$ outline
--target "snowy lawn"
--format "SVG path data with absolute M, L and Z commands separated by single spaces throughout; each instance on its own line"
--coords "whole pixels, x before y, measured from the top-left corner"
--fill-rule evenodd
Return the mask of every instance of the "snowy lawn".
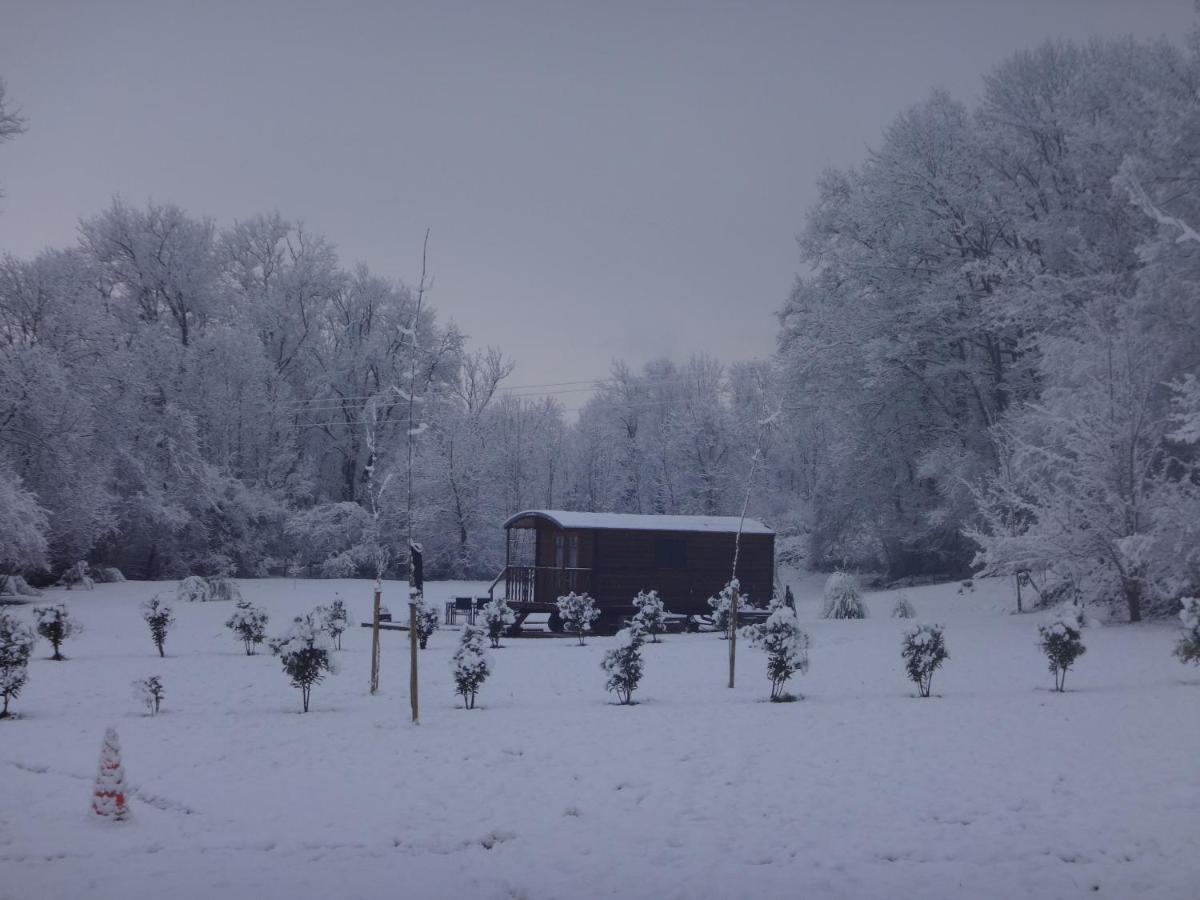
M 1172 623 L 1086 629 L 1087 650 L 1058 696 L 1036 644 L 1038 617 L 1005 615 L 1009 586 L 988 582 L 961 596 L 954 585 L 908 589 L 920 622 L 943 622 L 950 659 L 933 680 L 933 698 L 918 700 L 900 665 L 901 634 L 912 623 L 888 618 L 895 594 L 868 595 L 873 619 L 819 622 L 815 580 L 797 585 L 802 623 L 812 633 L 811 672 L 791 682 L 803 701 L 769 705 L 763 655 L 740 643 L 738 687 L 726 689 L 726 643 L 713 634 L 673 636 L 645 648 L 645 676 L 634 707 L 618 707 L 604 691 L 599 659 L 612 640 L 506 639 L 473 713 L 461 709 L 448 672 L 456 632 L 440 630 L 422 655 L 422 723 L 408 723 L 406 632 L 385 632 L 381 695 L 367 696 L 369 582 L 241 581 L 244 596 L 268 608 L 274 635 L 296 614 L 341 594 L 357 621 L 344 637 L 343 672 L 314 687 L 309 715 L 269 652 L 249 658 L 224 626 L 230 603 L 181 604 L 160 661 L 138 610 L 139 601 L 174 584 L 99 585 L 93 592 L 51 591 L 43 601 L 66 599 L 86 631 L 63 646 L 68 662 L 50 662 L 48 643 L 39 642 L 16 720 L 0 722 L 0 898 L 529 897 L 922 897 L 1200 897 L 1200 673 L 1169 655 L 1178 630 Z M 108 825 L 89 819 L 89 801 L 104 728 L 117 727 L 132 793 L 132 822 Z M 159 673 L 166 687 L 165 712 L 148 718 L 130 694 L 133 679 Z M 429 586 L 433 601 L 485 587 L 446 583 Z M 387 583 L 384 602 L 403 609 L 401 586 Z

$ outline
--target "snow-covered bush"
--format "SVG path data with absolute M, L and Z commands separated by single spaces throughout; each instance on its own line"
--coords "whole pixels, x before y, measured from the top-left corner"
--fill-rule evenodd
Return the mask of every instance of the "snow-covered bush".
M 225 575 L 218 575 L 207 579 L 208 590 L 205 599 L 216 601 L 237 601 L 242 599 L 240 589 L 233 579 Z
M 348 627 L 349 615 L 343 600 L 336 596 L 329 607 L 318 607 L 321 622 L 323 627 L 333 640 L 337 649 L 341 650 L 341 637 Z
M 652 590 L 639 592 L 633 600 L 633 605 L 637 608 L 637 612 L 633 618 L 634 623 L 646 634 L 650 636 L 650 642 L 657 643 L 658 639 L 657 635 L 663 632 L 665 628 L 665 606 L 657 591 Z
M 754 646 L 763 649 L 767 656 L 767 670 L 771 685 L 771 702 L 792 699 L 783 691 L 787 681 L 796 673 L 806 673 L 809 667 L 808 650 L 810 642 L 809 637 L 799 626 L 795 610 L 784 603 L 782 599 L 776 598 L 772 603 L 772 613 L 764 623 L 747 626 L 740 633 Z
M 1039 625 L 1040 646 L 1049 663 L 1049 668 L 1055 679 L 1055 691 L 1063 692 L 1066 673 L 1077 658 L 1085 653 L 1086 649 L 1082 642 L 1079 629 L 1064 621 L 1059 620 L 1046 625 Z
M 0 595 L 9 594 L 20 596 L 42 596 L 42 591 L 29 585 L 25 578 L 19 575 L 0 575 Z
M 177 601 L 182 602 L 188 602 L 207 601 L 210 591 L 208 582 L 204 577 L 197 575 L 190 575 L 182 580 L 177 589 Z
M 515 623 L 516 619 L 515 615 L 503 597 L 492 600 L 483 606 L 480 612 L 493 648 L 499 648 L 501 638 L 507 629 Z
M 868 611 L 858 589 L 857 582 L 853 575 L 839 571 L 831 574 L 827 580 L 824 590 L 824 602 L 821 616 L 826 619 L 864 619 L 868 617 Z
M 65 570 L 58 580 L 57 585 L 71 589 L 76 585 L 90 590 L 94 588 L 94 581 L 90 574 L 89 568 L 86 561 L 80 560 Z
M 712 611 L 711 616 L 714 629 L 720 632 L 722 639 L 727 638 L 728 634 L 733 592 L 739 589 L 738 579 L 733 579 L 714 597 L 708 598 L 707 603 Z
M 43 607 L 35 607 L 33 611 L 37 621 L 36 627 L 37 633 L 53 645 L 53 660 L 63 660 L 60 650 L 61 644 L 81 631 L 81 627 L 72 620 L 68 609 L 64 603 L 59 603 L 51 606 Z
M 91 571 L 91 576 L 94 582 L 101 583 L 124 583 L 126 580 L 120 569 L 115 567 L 106 567 L 102 566 L 96 568 Z
M 426 649 L 428 640 L 440 625 L 440 615 L 433 605 L 425 601 L 423 593 L 417 592 L 415 596 L 415 610 L 416 630 L 420 649 Z
M 915 609 L 905 594 L 901 593 L 897 598 L 891 612 L 892 618 L 897 618 L 912 619 L 916 617 L 916 613 Z
M 463 697 L 465 709 L 473 709 L 478 690 L 490 672 L 490 664 L 484 645 L 485 632 L 482 628 L 469 624 L 464 626 L 460 638 L 459 644 L 452 657 L 452 669 L 457 693 Z
M 4 608 L 0 606 L 0 696 L 3 700 L 3 708 L 0 712 L 0 718 L 6 718 L 9 714 L 9 701 L 18 697 L 27 680 L 28 674 L 28 664 L 36 638 L 32 630 Z
M 253 606 L 248 600 L 239 600 L 236 605 L 235 611 L 224 625 L 231 630 L 243 641 L 245 649 L 247 655 L 254 655 L 256 646 L 265 640 L 265 631 L 268 620 L 268 616 L 263 609 Z
M 942 626 L 938 625 L 925 626 L 919 625 L 905 634 L 902 653 L 908 678 L 917 684 L 921 697 L 930 697 L 932 676 L 945 660 L 950 658 L 945 646 Z
M 152 639 L 161 657 L 165 656 L 164 645 L 169 627 L 174 621 L 173 609 L 169 603 L 155 595 L 141 604 L 142 615 L 150 630 Z
M 641 654 L 643 635 L 640 628 L 634 626 L 620 630 L 616 636 L 616 646 L 606 651 L 601 662 L 602 669 L 608 674 L 606 689 L 617 694 L 620 704 L 627 705 L 631 703 L 632 693 L 636 690 L 643 672 L 643 662 Z
M 1182 662 L 1200 664 L 1200 597 L 1187 597 L 1182 599 L 1183 607 L 1180 616 L 1186 632 L 1180 639 L 1175 648 L 1174 653 Z
M 571 591 L 568 595 L 559 597 L 556 603 L 559 615 L 563 623 L 564 630 L 577 635 L 578 641 L 581 646 L 585 644 L 585 633 L 591 630 L 592 624 L 601 612 L 595 608 L 594 600 L 586 593 L 578 595 Z
M 136 680 L 132 683 L 134 698 L 146 706 L 149 715 L 156 715 L 159 711 L 161 703 L 165 697 L 165 693 L 160 676 L 151 676 Z
M 334 657 L 334 645 L 328 634 L 311 614 L 303 617 L 296 617 L 286 634 L 268 641 L 272 652 L 280 657 L 284 671 L 289 677 L 293 686 L 301 689 L 303 712 L 308 712 L 312 686 L 321 682 L 326 672 L 336 675 L 338 666 Z

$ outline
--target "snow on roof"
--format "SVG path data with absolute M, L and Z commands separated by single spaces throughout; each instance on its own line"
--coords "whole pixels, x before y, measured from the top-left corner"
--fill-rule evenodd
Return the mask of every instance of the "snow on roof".
M 737 533 L 741 519 L 736 516 L 698 516 L 576 512 L 559 510 L 526 510 L 511 516 L 504 524 L 505 529 L 524 517 L 534 517 L 548 519 L 561 528 L 572 529 L 610 529 L 614 530 Z M 742 524 L 742 533 L 747 534 L 774 534 L 773 530 L 757 520 L 746 518 Z

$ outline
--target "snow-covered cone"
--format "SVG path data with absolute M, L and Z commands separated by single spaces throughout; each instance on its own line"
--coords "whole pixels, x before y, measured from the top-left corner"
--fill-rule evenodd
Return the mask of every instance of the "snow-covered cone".
M 125 773 L 121 762 L 119 740 L 115 729 L 110 727 L 106 731 L 102 748 L 95 785 L 92 809 L 95 815 L 103 818 L 124 821 L 130 817 L 130 810 L 126 803 Z

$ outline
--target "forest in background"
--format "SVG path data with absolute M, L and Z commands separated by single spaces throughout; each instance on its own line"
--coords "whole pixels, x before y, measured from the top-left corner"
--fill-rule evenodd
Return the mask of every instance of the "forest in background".
M 0 565 L 12 572 L 58 571 L 80 559 L 117 566 L 132 578 L 176 578 L 192 573 L 349 575 L 402 570 L 410 521 L 434 577 L 493 577 L 503 564 L 503 520 L 516 510 L 541 507 L 643 513 L 738 514 L 749 487 L 749 512 L 777 528 L 781 563 L 885 572 L 888 578 L 1030 572 L 1042 593 L 1117 603 L 1132 617 L 1177 610 L 1178 598 L 1200 587 L 1200 205 L 1200 38 L 1184 42 L 1048 43 L 1009 58 L 991 73 L 972 107 L 937 91 L 898 116 L 860 166 L 825 173 L 814 208 L 798 215 L 800 275 L 782 307 L 777 351 L 767 360 L 722 363 L 718 346 L 685 361 L 654 360 L 636 371 L 619 362 L 604 379 L 564 385 L 510 385 L 514 362 L 440 318 L 423 276 L 411 286 L 341 262 L 327 240 L 274 212 L 223 227 L 169 204 L 139 206 L 120 201 L 81 222 L 77 244 L 0 264 Z M 0 142 L 28 126 L 5 108 L 0 92 Z M 596 389 L 580 409 L 568 411 L 556 390 Z

